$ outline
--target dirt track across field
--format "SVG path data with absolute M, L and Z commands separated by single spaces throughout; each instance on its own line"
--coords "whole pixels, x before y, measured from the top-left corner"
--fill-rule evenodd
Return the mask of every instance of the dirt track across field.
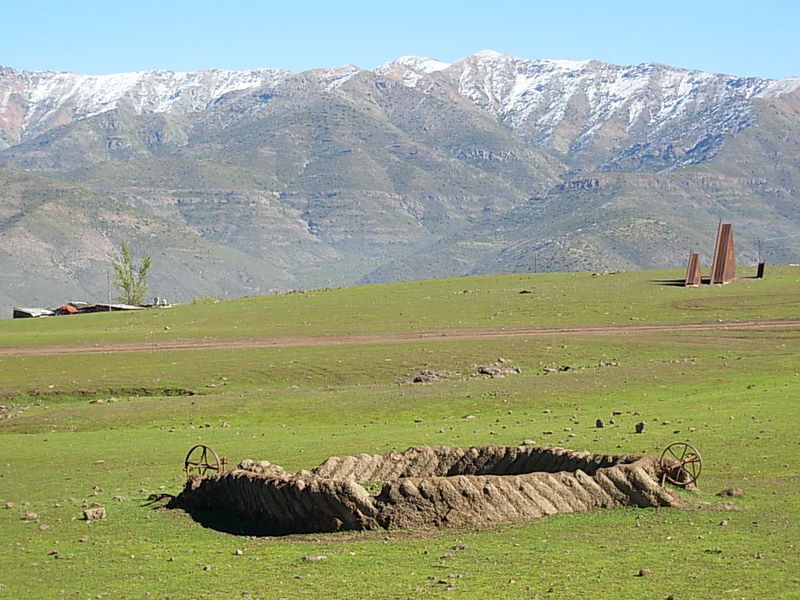
M 787 328 L 800 327 L 800 319 L 784 320 L 701 323 L 694 324 L 612 325 L 605 326 L 479 329 L 453 329 L 416 332 L 400 332 L 306 336 L 286 336 L 265 338 L 180 340 L 155 342 L 107 343 L 80 345 L 58 345 L 27 347 L 0 347 L 0 356 L 48 355 L 67 354 L 142 352 L 185 350 L 230 350 L 314 346 L 384 344 L 447 341 L 574 335 L 620 335 L 643 332 L 727 330 Z

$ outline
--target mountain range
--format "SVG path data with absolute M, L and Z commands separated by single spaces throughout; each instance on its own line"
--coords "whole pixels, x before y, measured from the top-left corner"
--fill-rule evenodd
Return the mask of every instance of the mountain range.
M 756 262 L 759 248 L 768 263 L 800 262 L 800 78 L 774 80 L 707 73 L 656 64 L 617 66 L 596 61 L 530 60 L 485 50 L 451 64 L 424 57 L 403 57 L 370 71 L 349 65 L 296 73 L 278 70 L 172 72 L 158 71 L 96 76 L 0 69 L 0 305 L 53 305 L 66 300 L 106 298 L 110 263 L 123 240 L 137 253 L 152 255 L 151 293 L 176 301 L 201 296 L 235 297 L 299 289 L 480 273 L 682 267 L 692 249 L 708 267 L 718 221 L 733 222 L 739 263 Z

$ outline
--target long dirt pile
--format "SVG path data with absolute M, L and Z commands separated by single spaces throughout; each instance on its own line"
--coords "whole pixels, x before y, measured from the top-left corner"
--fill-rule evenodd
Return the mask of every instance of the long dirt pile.
M 489 446 L 467 448 L 443 446 L 411 448 L 404 452 L 330 458 L 314 469 L 291 474 L 265 461 L 244 460 L 235 471 L 190 480 L 171 506 L 188 509 L 227 511 L 247 520 L 257 530 L 270 534 L 334 531 L 344 529 L 408 528 L 492 523 L 527 519 L 549 514 L 625 506 L 651 507 L 680 505 L 677 495 L 660 485 L 661 473 L 657 458 L 651 456 L 590 454 L 557 448 Z M 381 492 L 373 496 L 359 483 L 381 484 Z

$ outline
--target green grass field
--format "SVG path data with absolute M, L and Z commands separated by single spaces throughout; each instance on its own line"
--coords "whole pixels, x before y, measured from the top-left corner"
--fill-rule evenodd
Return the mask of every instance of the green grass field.
M 797 598 L 800 594 L 800 430 L 800 325 L 738 329 L 733 322 L 800 318 L 800 268 L 770 268 L 766 280 L 744 278 L 730 285 L 686 289 L 673 284 L 683 276 L 679 271 L 491 276 L 319 291 L 140 312 L 0 322 L 0 404 L 0 598 L 249 598 L 587 598 L 720 599 Z M 328 456 L 430 445 L 518 444 L 523 440 L 603 453 L 658 453 L 672 441 L 689 441 L 702 451 L 705 466 L 696 492 L 683 492 L 687 509 L 624 509 L 555 516 L 483 529 L 372 532 L 262 538 L 236 536 L 205 528 L 182 512 L 143 507 L 148 494 L 181 490 L 183 456 L 196 443 L 208 443 L 234 464 L 245 458 L 266 459 L 292 470 L 313 467 Z M 166 341 L 262 340 L 284 336 L 309 337 L 308 343 L 284 347 L 77 352 L 75 348 Z M 701 331 L 681 330 L 549 333 L 502 337 L 500 329 L 716 322 L 720 327 Z M 495 330 L 494 335 L 477 339 L 392 339 L 393 333 Z M 501 358 L 521 368 L 521 374 L 492 379 L 475 374 L 475 367 Z M 108 510 L 107 520 L 83 522 L 82 509 L 96 502 Z M 410 383 L 422 368 L 443 372 L 448 379 L 428 384 Z M 745 496 L 725 499 L 714 494 L 727 487 L 742 487 Z M 349 335 L 378 335 L 373 342 L 347 343 Z M 49 354 L 9 353 L 56 347 L 64 350 Z M 323 336 L 340 336 L 339 344 L 316 345 Z M 326 555 L 320 563 L 301 560 L 305 555 Z M 645 433 L 634 434 L 634 424 L 646 420 Z

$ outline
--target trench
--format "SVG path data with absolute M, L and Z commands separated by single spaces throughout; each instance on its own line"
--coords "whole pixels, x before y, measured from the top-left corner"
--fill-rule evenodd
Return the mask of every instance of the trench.
M 279 535 L 377 529 L 413 529 L 491 524 L 532 519 L 546 515 L 627 506 L 642 507 L 681 506 L 681 499 L 670 489 L 661 484 L 663 469 L 655 456 L 597 454 L 557 448 L 522 446 L 481 446 L 466 448 L 450 446 L 413 447 L 405 451 L 330 458 L 315 468 L 290 474 L 266 461 L 243 460 L 234 470 L 205 477 L 191 476 L 184 489 L 168 506 L 183 509 L 204 525 L 229 532 L 253 535 Z

